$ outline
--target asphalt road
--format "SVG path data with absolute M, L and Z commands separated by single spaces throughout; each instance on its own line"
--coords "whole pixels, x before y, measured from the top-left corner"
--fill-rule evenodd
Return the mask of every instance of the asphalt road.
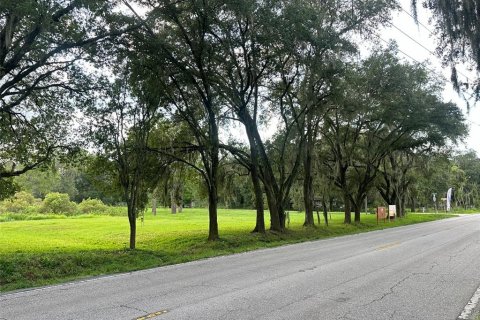
M 139 319 L 214 319 L 430 319 L 457 319 L 480 285 L 480 215 L 454 218 L 428 223 L 263 250 L 101 278 L 33 290 L 0 295 L 0 319 Z

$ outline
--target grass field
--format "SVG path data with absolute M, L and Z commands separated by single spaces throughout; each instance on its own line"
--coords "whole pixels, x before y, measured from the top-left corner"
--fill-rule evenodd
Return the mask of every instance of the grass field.
M 343 225 L 343 214 L 332 214 L 332 220 L 329 227 L 303 228 L 303 213 L 290 213 L 291 222 L 287 232 L 283 234 L 268 233 L 264 235 L 251 234 L 255 221 L 255 212 L 251 210 L 219 210 L 219 226 L 221 239 L 216 242 L 207 242 L 208 220 L 207 209 L 185 209 L 183 213 L 175 215 L 170 214 L 166 210 L 160 210 L 156 217 L 147 214 L 143 225 L 138 221 L 137 250 L 128 250 L 129 227 L 127 217 L 88 215 L 50 219 L 0 222 L 0 291 L 5 291 L 57 283 L 91 276 L 136 270 L 188 261 L 260 248 L 367 231 L 445 218 L 450 216 L 439 214 L 411 214 L 394 222 L 377 224 L 374 215 L 362 215 L 362 224 Z

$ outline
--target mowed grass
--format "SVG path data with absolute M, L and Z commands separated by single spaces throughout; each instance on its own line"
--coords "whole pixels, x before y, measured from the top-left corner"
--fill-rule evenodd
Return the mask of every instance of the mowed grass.
M 14 221 L 0 223 L 0 291 L 5 291 L 57 283 L 93 276 L 144 269 L 255 249 L 374 230 L 445 218 L 450 216 L 441 214 L 410 214 L 405 218 L 390 222 L 377 224 L 375 216 L 362 214 L 362 223 L 347 225 L 343 224 L 343 214 L 332 214 L 332 220 L 329 227 L 323 225 L 313 228 L 302 227 L 304 217 L 303 213 L 290 213 L 290 224 L 287 232 L 281 234 L 268 232 L 265 236 L 251 233 L 255 223 L 255 210 L 219 210 L 219 229 L 221 240 L 213 242 L 207 241 L 208 229 L 208 213 L 206 209 L 185 209 L 183 213 L 173 215 L 163 208 L 155 217 L 147 213 L 143 225 L 138 219 L 137 236 L 137 250 L 128 250 L 129 228 L 127 217 L 117 217 L 97 215 L 87 215 L 57 219 Z M 269 220 L 266 212 L 266 223 Z

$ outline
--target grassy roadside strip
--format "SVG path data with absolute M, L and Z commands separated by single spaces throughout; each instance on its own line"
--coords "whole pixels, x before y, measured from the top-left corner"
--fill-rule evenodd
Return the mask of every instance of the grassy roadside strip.
M 285 234 L 275 234 L 269 232 L 265 235 L 251 234 L 255 219 L 255 212 L 251 210 L 223 210 L 219 211 L 220 240 L 216 242 L 206 242 L 208 221 L 208 214 L 206 209 L 190 209 L 181 214 L 171 215 L 165 209 L 156 216 L 146 216 L 144 224 L 138 226 L 137 249 L 132 251 L 125 248 L 128 238 L 128 222 L 126 217 L 94 216 L 46 220 L 24 221 L 13 221 L 0 223 L 0 291 L 4 292 L 12 290 L 59 283 L 88 277 L 143 269 L 185 262 L 211 257 L 312 240 L 352 234 L 447 218 L 452 215 L 436 214 L 410 214 L 406 217 L 393 222 L 377 223 L 374 215 L 362 215 L 362 222 L 358 224 L 343 225 L 343 214 L 333 214 L 329 227 L 303 228 L 303 213 L 290 213 L 290 227 Z

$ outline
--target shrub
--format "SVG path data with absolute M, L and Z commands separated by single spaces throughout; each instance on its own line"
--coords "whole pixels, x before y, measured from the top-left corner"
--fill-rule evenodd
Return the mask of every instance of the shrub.
M 24 213 L 27 211 L 36 211 L 35 206 L 39 204 L 40 200 L 34 198 L 31 194 L 27 192 L 22 191 L 17 193 L 11 198 L 3 201 L 2 206 L 2 211 L 12 213 Z
M 90 213 L 104 213 L 107 209 L 107 207 L 101 200 L 97 199 L 92 199 L 88 198 L 90 199 L 85 199 L 78 205 L 78 209 L 83 213 L 85 214 Z
M 54 192 L 52 193 L 48 193 L 43 201 L 42 211 L 57 214 L 61 213 L 64 214 L 74 214 L 76 210 L 76 204 L 73 202 L 71 202 L 68 194 Z

